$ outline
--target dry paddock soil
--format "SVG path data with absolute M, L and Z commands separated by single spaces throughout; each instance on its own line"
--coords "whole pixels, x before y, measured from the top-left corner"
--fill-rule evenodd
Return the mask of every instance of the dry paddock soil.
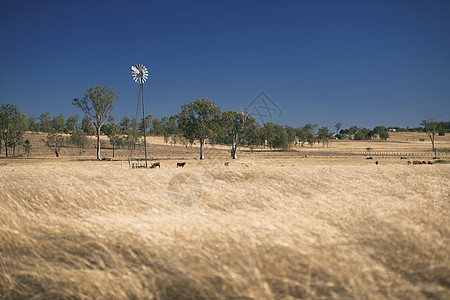
M 364 150 L 365 144 L 348 145 L 310 148 L 319 153 L 255 151 L 243 152 L 238 160 L 227 159 L 227 149 L 216 147 L 209 152 L 210 159 L 202 161 L 195 159 L 199 150 L 154 143 L 149 146 L 160 150 L 155 160 L 161 163 L 161 169 L 129 169 L 126 152 L 115 161 L 94 161 L 92 156 L 66 153 L 58 160 L 36 148 L 37 153 L 30 158 L 0 159 L 0 299 L 308 299 L 450 299 L 450 221 L 450 164 L 408 165 L 407 160 L 432 160 L 420 142 L 401 140 L 390 145 L 371 143 L 372 147 L 394 152 L 397 144 L 401 152 L 422 152 L 419 156 L 402 159 L 397 156 L 375 156 L 369 161 L 362 155 L 345 155 L 345 147 Z M 439 145 L 442 153 L 449 145 L 443 140 Z M 187 163 L 183 169 L 175 166 L 181 159 Z M 324 152 L 339 149 L 340 154 Z

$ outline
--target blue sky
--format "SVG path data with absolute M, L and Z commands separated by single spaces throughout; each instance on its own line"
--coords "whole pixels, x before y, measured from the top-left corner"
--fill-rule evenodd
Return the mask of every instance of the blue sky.
M 263 90 L 283 113 L 272 115 L 272 121 L 298 127 L 308 123 L 332 127 L 340 121 L 345 129 L 353 125 L 365 127 L 380 125 L 418 126 L 422 119 L 437 118 L 445 122 L 450 119 L 450 1 L 362 1 L 90 1 L 0 1 L 0 103 L 12 103 L 29 116 L 38 116 L 47 110 L 54 116 L 60 112 L 66 116 L 81 112 L 71 104 L 73 98 L 82 97 L 87 88 L 98 84 L 117 88 L 121 96 L 112 114 L 119 120 L 123 115 L 135 116 L 138 87 L 132 80 L 130 66 L 141 63 L 148 67 L 150 77 L 144 87 L 146 113 L 161 117 L 178 113 L 182 104 L 203 97 L 213 99 L 224 111 L 247 106 Z

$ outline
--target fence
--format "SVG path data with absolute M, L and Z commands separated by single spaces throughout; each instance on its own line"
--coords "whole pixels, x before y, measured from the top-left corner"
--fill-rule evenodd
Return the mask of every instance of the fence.
M 435 156 L 434 152 L 431 153 L 427 152 L 421 152 L 417 153 L 413 152 L 369 152 L 365 151 L 359 152 L 349 151 L 344 153 L 349 156 L 369 156 L 390 157 L 435 157 Z M 448 153 L 446 152 L 436 152 L 436 157 L 448 157 Z
M 133 169 L 138 168 L 145 168 L 145 160 L 139 159 L 131 159 L 129 156 L 128 160 L 129 164 L 129 167 Z

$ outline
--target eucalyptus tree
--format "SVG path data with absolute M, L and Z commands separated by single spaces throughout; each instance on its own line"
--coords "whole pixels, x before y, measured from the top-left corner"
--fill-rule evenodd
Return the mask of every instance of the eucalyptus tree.
M 340 122 L 336 124 L 335 125 L 336 133 L 337 135 L 342 127 L 342 124 Z
M 26 130 L 27 130 L 28 126 L 28 119 L 26 115 L 24 114 L 19 113 L 15 119 L 9 131 L 8 145 L 13 151 L 13 156 L 17 155 L 16 154 L 16 148 L 17 146 L 22 144 L 23 142 L 23 135 Z
M 245 139 L 249 132 L 246 130 L 254 125 L 251 124 L 257 124 L 257 120 L 253 117 L 249 115 L 248 110 L 244 111 L 241 107 L 240 112 L 230 110 L 223 113 L 221 119 L 220 123 L 221 127 L 221 131 L 223 132 L 225 137 L 231 142 L 231 157 L 236 160 L 238 148 L 243 140 Z
M 154 127 L 156 124 L 156 128 L 155 126 L 153 131 L 158 132 L 159 129 L 160 135 L 163 135 L 165 143 L 167 144 L 170 139 L 172 145 L 177 143 L 179 139 L 179 130 L 177 122 L 177 116 L 173 116 L 167 117 L 168 116 L 162 117 L 162 118 L 159 124 L 158 123 L 154 123 Z M 157 127 L 160 126 L 159 128 Z
M 437 153 L 435 145 L 435 137 L 436 133 L 438 133 L 441 128 L 441 123 L 435 120 L 431 119 L 429 120 L 423 120 L 421 124 L 424 127 L 423 131 L 427 134 L 431 141 L 432 145 L 432 151 L 434 152 L 435 158 L 437 157 Z
M 127 135 L 130 132 L 131 128 L 131 119 L 129 117 L 125 116 L 123 116 L 119 124 L 122 129 L 122 132 Z
M 6 156 L 8 156 L 8 148 L 11 144 L 11 140 L 14 139 L 14 132 L 18 126 L 19 120 L 22 116 L 19 111 L 17 107 L 11 104 L 2 104 L 0 108 L 0 125 L 1 137 L 4 141 L 5 151 Z
M 139 129 L 142 136 L 144 134 L 144 130 L 146 131 L 146 133 L 149 133 L 149 128 L 150 128 L 152 123 L 153 115 L 150 114 L 145 117 L 144 121 L 141 120 L 139 123 Z M 144 128 L 144 124 L 145 126 L 145 130 Z
M 40 124 L 39 128 L 41 132 L 46 132 L 48 133 L 52 131 L 52 126 L 50 112 L 44 112 L 46 113 L 42 113 L 39 118 Z
M 266 122 L 268 123 L 265 123 L 262 129 L 265 139 L 270 148 L 274 149 L 276 148 L 280 148 L 283 150 L 287 150 L 290 146 L 288 139 L 288 135 L 286 132 L 284 127 L 278 124 L 275 124 L 271 122 Z
M 378 135 L 381 140 L 388 140 L 386 139 L 390 137 L 389 136 L 388 129 L 384 126 L 375 126 L 373 130 L 374 135 Z
M 141 134 L 139 126 L 140 122 L 134 117 L 132 117 L 130 125 L 131 127 L 127 135 L 126 141 L 130 150 L 135 150 L 136 148 L 136 144 L 138 144 Z
M 309 143 L 312 146 L 314 142 L 314 125 L 310 124 L 306 124 L 306 125 L 299 129 L 297 132 L 298 137 L 302 147 L 305 143 Z
M 272 144 L 276 134 L 275 128 L 275 124 L 271 122 L 265 122 L 262 128 L 262 133 L 264 137 L 264 146 L 266 146 L 266 144 L 271 148 L 273 148 Z
M 78 126 L 79 116 L 78 114 L 70 116 L 69 116 L 66 121 L 65 127 L 68 132 L 68 133 L 72 132 L 76 130 Z
M 264 135 L 262 134 L 262 130 L 259 125 L 255 119 L 256 122 L 253 123 L 253 122 L 246 126 L 245 130 L 245 134 L 242 141 L 244 143 L 251 147 L 263 145 L 265 142 Z
M 125 143 L 127 144 L 129 150 L 134 150 L 136 149 L 136 145 L 138 142 L 140 135 L 139 130 L 137 129 L 133 129 L 129 131 L 126 137 Z
M 274 124 L 274 130 L 275 134 L 274 138 L 271 142 L 270 144 L 272 148 L 281 148 L 282 150 L 286 150 L 290 148 L 291 144 L 289 142 L 288 135 L 284 127 L 283 126 L 278 124 Z
M 40 125 L 37 121 L 37 118 L 35 117 L 29 117 L 28 120 L 28 127 L 30 131 L 35 132 L 39 132 L 40 130 Z
M 60 156 L 59 152 L 61 148 L 65 145 L 65 137 L 60 134 L 55 132 L 53 133 L 48 133 L 47 138 L 48 139 L 44 141 L 46 146 L 55 152 L 56 157 L 58 157 Z
M 95 130 L 89 118 L 90 117 L 84 116 L 81 122 L 81 131 L 88 135 L 93 135 L 95 134 Z
M 158 118 L 156 117 L 152 119 L 152 124 L 150 132 L 151 135 L 154 135 L 159 136 L 163 134 L 163 126 L 161 120 Z
M 162 120 L 163 129 L 166 133 L 170 135 L 174 135 L 179 133 L 179 129 L 177 123 L 177 116 L 173 116 L 173 115 L 169 117 L 163 117 Z
M 51 124 L 52 122 L 52 127 L 55 132 L 60 132 L 60 133 L 64 131 L 65 127 L 65 118 L 64 114 L 60 113 L 62 114 L 60 114 L 52 119 Z
M 323 126 L 325 127 L 321 127 L 318 131 L 318 137 L 319 141 L 322 141 L 323 147 L 324 147 L 326 143 L 328 147 L 328 143 L 329 139 L 333 136 L 333 134 L 329 129 L 327 126 Z
M 29 157 L 31 153 L 32 148 L 31 141 L 30 143 L 29 139 L 26 139 L 23 145 L 25 154 L 26 154 L 28 158 Z
M 100 160 L 101 159 L 100 152 L 100 131 L 101 127 L 107 119 L 113 108 L 118 98 L 114 88 L 104 87 L 98 85 L 87 89 L 87 91 L 82 99 L 75 98 L 72 103 L 75 106 L 81 109 L 86 115 L 90 120 L 94 126 L 96 130 L 97 142 L 97 159 Z
M 68 140 L 69 143 L 76 147 L 80 149 L 85 149 L 89 142 L 89 140 L 86 133 L 80 130 L 76 129 L 73 131 L 72 131 Z
M 182 111 L 177 115 L 179 128 L 183 136 L 192 143 L 196 140 L 198 140 L 200 144 L 200 159 L 202 160 L 205 158 L 204 151 L 206 140 L 214 137 L 219 127 L 219 120 L 221 113 L 221 108 L 216 106 L 214 101 L 205 98 L 197 99 L 195 101 L 188 104 L 184 103 L 182 106 Z
M 287 141 L 289 145 L 293 145 L 296 141 L 297 140 L 296 133 L 296 129 L 290 126 L 286 125 L 285 124 L 284 128 L 287 135 Z
M 380 139 L 386 141 L 389 137 L 390 136 L 388 131 L 387 130 L 382 132 L 379 134 Z
M 121 137 L 122 129 L 119 125 L 113 122 L 109 123 L 108 124 L 108 131 L 107 135 L 110 140 L 110 144 L 112 145 L 113 149 L 113 159 L 115 156 L 115 148 L 120 142 Z

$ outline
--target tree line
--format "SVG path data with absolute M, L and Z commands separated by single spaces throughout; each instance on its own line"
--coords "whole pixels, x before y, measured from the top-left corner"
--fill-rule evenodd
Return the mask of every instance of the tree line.
M 426 132 L 432 142 L 434 151 L 434 138 L 436 134 L 444 134 L 450 130 L 450 122 L 439 122 L 431 120 L 423 120 L 422 127 L 408 128 L 377 126 L 371 129 L 352 126 L 344 130 L 339 122 L 332 131 L 326 126 L 320 127 L 316 124 L 308 124 L 297 128 L 268 122 L 260 126 L 256 119 L 248 113 L 248 109 L 242 108 L 236 111 L 224 111 L 211 100 L 206 98 L 198 98 L 192 102 L 183 104 L 180 113 L 167 117 L 158 118 L 148 115 L 142 120 L 125 116 L 117 122 L 111 114 L 112 109 L 118 98 L 114 89 L 98 86 L 87 89 L 83 98 L 75 98 L 72 104 L 81 109 L 84 115 L 80 123 L 80 115 L 76 114 L 68 117 L 60 114 L 52 118 L 49 112 L 42 113 L 39 117 L 28 117 L 12 104 L 2 104 L 0 111 L 0 128 L 1 132 L 0 151 L 4 148 L 6 156 L 15 155 L 17 147 L 23 146 L 25 154 L 30 154 L 32 147 L 29 140 L 23 140 L 24 131 L 43 132 L 48 134 L 45 143 L 58 157 L 61 147 L 68 146 L 86 148 L 89 142 L 88 136 L 95 135 L 97 139 L 97 158 L 101 160 L 100 151 L 100 135 L 107 135 L 113 150 L 113 157 L 116 148 L 124 148 L 133 149 L 138 145 L 145 129 L 146 135 L 163 136 L 166 144 L 181 144 L 188 146 L 198 142 L 200 146 L 200 160 L 205 158 L 204 150 L 206 143 L 230 145 L 231 158 L 237 158 L 239 146 L 256 147 L 264 147 L 280 150 L 288 150 L 294 145 L 301 146 L 319 144 L 327 146 L 330 139 L 343 139 L 366 140 L 377 139 L 388 140 L 390 130 L 401 131 L 419 131 Z M 62 132 L 70 136 L 63 137 Z

